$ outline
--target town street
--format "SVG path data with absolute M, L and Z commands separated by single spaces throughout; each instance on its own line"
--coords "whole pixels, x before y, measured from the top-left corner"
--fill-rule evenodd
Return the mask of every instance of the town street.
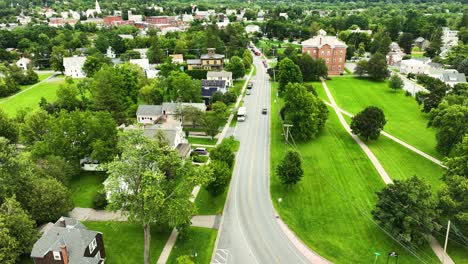
M 290 241 L 278 224 L 269 193 L 269 163 L 270 97 L 270 89 L 269 78 L 258 56 L 253 60 L 257 68 L 257 74 L 251 79 L 254 84 L 251 95 L 246 95 L 244 105 L 247 109 L 247 117 L 245 122 L 238 122 L 234 136 L 241 142 L 237 157 L 227 202 L 224 212 L 217 246 L 212 263 L 308 263 L 308 261 Z M 260 112 L 263 107 L 268 108 L 268 114 L 264 115 Z

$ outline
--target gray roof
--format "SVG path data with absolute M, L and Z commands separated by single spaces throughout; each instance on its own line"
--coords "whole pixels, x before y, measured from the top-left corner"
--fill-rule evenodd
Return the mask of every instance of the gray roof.
M 136 114 L 138 116 L 152 116 L 161 114 L 162 110 L 162 106 L 160 105 L 139 105 Z
M 176 148 L 180 157 L 187 157 L 191 150 L 191 145 L 188 143 L 180 143 Z
M 224 71 L 208 71 L 207 74 L 207 78 L 213 77 L 214 78 L 218 77 L 227 78 L 231 78 L 232 80 L 232 72 Z
M 426 40 L 422 37 L 418 37 L 415 41 L 416 43 L 425 41 Z
M 448 82 L 466 82 L 466 77 L 464 73 L 460 73 L 456 70 L 446 70 L 442 73 L 442 77 L 443 81 Z
M 151 139 L 155 139 L 155 137 L 158 133 L 162 133 L 162 134 L 166 140 L 169 146 L 173 147 L 174 145 L 175 139 L 177 135 L 177 131 L 173 129 L 165 129 L 158 127 L 152 127 L 148 128 L 145 128 L 143 131 L 143 135 Z
M 201 83 L 202 87 L 218 87 L 222 88 L 225 87 L 226 83 L 226 81 L 224 80 L 201 80 Z
M 199 59 L 188 59 L 187 61 L 187 65 L 201 65 L 201 60 Z
M 217 53 L 213 54 L 205 54 L 201 55 L 201 59 L 224 59 L 225 56 L 221 54 L 216 54 Z
M 82 56 L 78 57 L 78 56 L 74 57 L 64 57 L 63 60 L 63 65 L 66 66 L 77 66 L 82 67 L 84 64 L 86 60 L 86 57 Z
M 322 36 L 320 35 L 306 40 L 301 43 L 302 47 L 315 47 L 319 48 L 325 45 L 329 45 L 333 48 L 338 47 L 347 48 L 347 45 L 336 37 L 334 36 Z
M 78 221 L 74 219 L 66 217 L 61 217 L 34 245 L 31 253 L 31 257 L 43 258 L 49 251 L 60 251 L 60 246 L 66 246 L 69 258 L 69 263 L 90 263 L 88 264 L 99 263 L 97 259 L 84 257 L 85 250 L 100 232 L 89 230 L 82 224 Z
M 185 107 L 189 106 L 197 108 L 202 111 L 206 111 L 206 105 L 203 103 L 168 103 L 166 102 L 162 104 L 162 112 L 171 113 L 175 113 L 178 107 Z

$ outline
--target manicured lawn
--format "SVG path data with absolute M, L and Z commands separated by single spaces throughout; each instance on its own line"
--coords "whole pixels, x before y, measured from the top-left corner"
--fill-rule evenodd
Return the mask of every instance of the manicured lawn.
M 187 232 L 186 237 L 179 236 L 172 251 L 168 260 L 168 263 L 177 263 L 176 259 L 180 256 L 186 255 L 191 256 L 192 262 L 199 264 L 206 264 L 210 263 L 213 250 L 217 234 L 217 230 L 213 229 L 197 227 L 190 227 Z
M 144 235 L 142 226 L 125 222 L 91 222 L 87 221 L 82 223 L 91 230 L 102 232 L 103 236 L 106 253 L 106 263 L 120 264 L 135 263 L 143 263 L 144 245 Z M 170 229 L 163 229 L 153 226 L 152 225 L 151 232 L 150 257 L 151 263 L 156 263 L 157 260 L 170 234 Z
M 229 90 L 235 94 L 237 96 L 239 96 L 242 90 L 242 88 L 246 80 L 235 80 L 233 84 L 233 88 L 232 86 Z
M 57 78 L 40 84 L 31 89 L 24 92 L 14 97 L 5 98 L 0 100 L 0 108 L 4 110 L 7 114 L 11 116 L 15 116 L 17 111 L 22 108 L 29 108 L 33 110 L 39 108 L 39 103 L 42 97 L 46 98 L 50 102 L 56 100 L 56 92 L 60 86 L 64 82 L 64 78 Z
M 424 52 L 412 52 L 411 55 L 412 58 L 424 58 L 425 56 L 424 57 Z
M 327 81 L 328 86 L 332 93 L 338 105 L 343 109 L 353 114 L 358 113 L 366 107 L 372 105 L 379 107 L 384 111 L 387 121 L 384 130 L 396 137 L 437 158 L 442 158 L 442 155 L 437 152 L 435 148 L 436 144 L 435 134 L 436 130 L 432 128 L 427 128 L 428 115 L 421 112 L 417 103 L 414 98 L 405 96 L 403 91 L 399 91 L 395 92 L 388 87 L 386 82 L 374 82 L 363 79 L 343 77 L 335 77 L 332 81 Z M 323 93 L 319 93 L 321 97 L 328 101 Z
M 93 204 L 93 199 L 96 193 L 103 189 L 103 182 L 106 178 L 107 174 L 103 172 L 82 172 L 73 178 L 70 184 L 71 195 L 75 206 L 77 207 L 92 208 Z
M 226 187 L 226 191 L 222 194 L 218 196 L 213 196 L 207 191 L 202 186 L 195 201 L 196 207 L 197 205 L 198 210 L 197 214 L 200 215 L 215 215 L 222 214 L 224 208 L 225 202 L 227 195 L 228 190 Z
M 189 142 L 189 143 L 194 144 L 211 145 L 212 145 L 216 144 L 217 140 L 217 139 L 204 138 L 193 137 L 189 137 L 187 138 Z
M 457 237 L 454 233 L 452 229 L 449 236 L 449 240 L 447 246 L 447 252 L 452 259 L 456 264 L 468 264 L 468 251 L 466 243 L 467 242 L 463 242 L 461 238 Z M 445 242 L 445 235 L 446 229 L 443 229 L 439 231 L 439 232 L 435 237 L 439 242 L 443 246 Z
M 401 247 L 375 225 L 371 221 L 372 217 L 370 212 L 374 208 L 377 198 L 375 193 L 382 189 L 385 185 L 367 157 L 360 148 L 341 126 L 334 112 L 330 109 L 330 117 L 323 132 L 315 139 L 306 143 L 299 143 L 298 148 L 305 161 L 303 167 L 305 173 L 300 183 L 290 190 L 282 186 L 275 174 L 271 174 L 271 195 L 275 206 L 283 219 L 289 226 L 308 246 L 333 262 L 340 263 L 374 263 L 374 252 L 379 252 L 383 255 L 376 263 L 384 263 L 387 252 L 395 251 L 399 253 L 399 263 L 418 263 L 417 259 Z M 271 151 L 271 171 L 273 171 L 284 154 L 285 149 L 283 139 L 281 125 L 278 115 L 272 114 Z M 418 250 L 418 254 L 430 263 L 437 263 L 436 257 L 428 245 Z M 278 107 L 272 100 L 272 108 L 271 112 L 278 113 Z M 281 196 L 282 202 L 277 202 Z

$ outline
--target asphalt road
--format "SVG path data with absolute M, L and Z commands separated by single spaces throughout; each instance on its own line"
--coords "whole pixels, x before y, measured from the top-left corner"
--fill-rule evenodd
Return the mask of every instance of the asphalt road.
M 213 263 L 308 263 L 307 259 L 301 254 L 285 235 L 278 225 L 269 192 L 269 160 L 270 102 L 270 89 L 269 78 L 264 67 L 259 58 L 255 56 L 254 63 L 257 68 L 257 75 L 251 78 L 254 84 L 251 95 L 245 95 L 244 105 L 247 109 L 247 116 L 246 121 L 237 123 L 235 137 L 240 140 L 240 148 L 237 157 L 228 197 L 222 220 L 218 241 Z M 260 112 L 263 107 L 268 107 L 268 114 L 264 115 Z

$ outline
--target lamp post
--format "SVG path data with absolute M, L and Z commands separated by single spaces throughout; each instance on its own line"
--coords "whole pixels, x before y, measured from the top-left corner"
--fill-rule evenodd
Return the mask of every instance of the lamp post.
M 381 254 L 378 252 L 374 252 L 375 257 L 374 264 L 378 262 L 377 261 L 378 258 Z
M 398 262 L 398 254 L 395 252 L 390 252 L 389 254 L 388 252 L 387 260 L 387 264 L 389 263 L 389 258 L 392 257 L 396 257 L 395 263 L 397 264 Z

